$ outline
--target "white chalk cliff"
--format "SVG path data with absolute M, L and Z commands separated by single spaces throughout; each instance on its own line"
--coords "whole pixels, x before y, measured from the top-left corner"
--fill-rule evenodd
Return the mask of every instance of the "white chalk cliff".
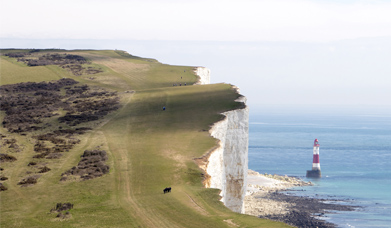
M 198 163 L 201 168 L 205 171 L 205 175 L 204 186 L 210 188 L 215 188 L 220 189 L 221 200 L 225 206 L 238 213 L 244 213 L 244 198 L 246 194 L 248 165 L 248 140 L 249 118 L 249 110 L 247 106 L 244 108 L 221 113 L 226 117 L 224 119 L 214 124 L 209 132 L 215 138 L 219 140 L 219 145 L 214 149 L 205 155 Z M 246 98 L 243 96 L 236 100 L 238 102 L 246 102 Z
M 210 69 L 203 67 L 196 67 L 194 71 L 197 76 L 199 76 L 199 80 L 195 83 L 197 85 L 210 84 Z

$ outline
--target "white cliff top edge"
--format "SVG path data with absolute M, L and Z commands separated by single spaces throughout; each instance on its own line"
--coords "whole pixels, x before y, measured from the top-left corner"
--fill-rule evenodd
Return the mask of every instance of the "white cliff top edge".
M 194 73 L 199 77 L 197 83 L 196 81 L 195 85 L 199 85 L 210 84 L 210 69 L 209 69 L 205 67 L 197 67 L 194 69 Z

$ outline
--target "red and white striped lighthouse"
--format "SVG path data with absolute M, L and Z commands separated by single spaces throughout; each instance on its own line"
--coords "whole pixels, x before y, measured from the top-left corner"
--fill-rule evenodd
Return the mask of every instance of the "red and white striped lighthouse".
M 320 170 L 319 155 L 319 145 L 320 147 L 318 140 L 319 139 L 315 139 L 313 149 L 313 159 L 312 170 Z
M 314 177 L 318 178 L 321 177 L 320 163 L 319 160 L 319 144 L 318 139 L 316 139 L 314 140 L 313 151 L 313 159 L 312 170 L 308 170 L 306 176 L 309 177 Z

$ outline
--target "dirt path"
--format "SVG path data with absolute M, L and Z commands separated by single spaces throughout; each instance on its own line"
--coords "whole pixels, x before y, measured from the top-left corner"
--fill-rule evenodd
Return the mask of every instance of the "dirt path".
M 131 181 L 132 180 L 131 169 L 132 164 L 129 147 L 128 147 L 126 142 L 130 140 L 125 138 L 132 130 L 129 118 L 127 118 L 125 124 L 120 126 L 122 128 L 117 128 L 115 133 L 109 130 L 106 131 L 104 126 L 102 129 L 107 142 L 117 141 L 112 139 L 117 137 L 121 138 L 122 143 L 115 145 L 109 145 L 109 149 L 114 159 L 115 180 L 116 197 L 117 203 L 134 218 L 141 222 L 140 227 L 180 227 L 163 217 L 157 212 L 141 204 L 137 201 L 137 197 L 134 193 L 134 190 Z M 131 110 L 130 106 L 131 96 L 122 109 L 118 112 L 117 116 L 127 116 L 129 111 Z M 115 124 L 108 121 L 105 125 Z
M 112 170 L 115 174 L 115 189 L 114 191 L 116 202 L 134 218 L 132 226 L 151 227 L 178 227 L 170 221 L 168 221 L 153 210 L 152 211 L 137 202 L 131 182 L 131 167 L 132 163 L 130 159 L 130 152 L 126 142 L 129 140 L 125 138 L 131 131 L 131 125 L 126 117 L 128 116 L 131 110 L 130 105 L 132 98 L 135 93 L 124 93 L 126 101 L 122 103 L 123 106 L 115 115 L 101 123 L 95 130 L 101 132 L 100 137 L 103 137 L 102 141 L 109 142 L 108 147 L 113 159 L 114 166 Z M 104 84 L 112 84 L 118 86 L 118 82 L 124 89 L 131 90 L 131 84 L 144 83 L 144 78 L 139 76 L 150 68 L 148 64 L 138 64 L 127 61 L 106 56 L 100 56 L 92 54 L 82 53 L 81 54 L 94 62 L 105 66 L 109 68 L 114 72 L 118 73 L 116 82 L 111 77 L 111 81 L 106 83 L 102 78 Z M 116 119 L 121 119 L 122 115 L 125 119 L 125 123 L 119 126 L 113 128 L 109 125 L 116 125 Z M 121 142 L 115 145 L 111 142 L 117 142 L 119 138 Z M 92 134 L 90 137 L 94 138 L 97 134 Z
M 8 184 L 8 190 L 9 192 L 13 192 L 19 197 L 23 199 L 24 203 L 28 205 L 28 207 L 34 207 L 35 204 L 36 206 L 36 202 L 29 197 L 29 195 L 25 193 L 17 183 L 22 179 L 28 176 L 29 175 L 25 175 L 26 170 L 22 168 L 20 169 L 10 169 L 13 171 L 7 174 L 9 179 L 7 180 Z M 25 167 L 31 159 L 31 154 L 30 154 L 26 152 L 26 151 L 31 148 L 25 148 L 24 151 L 19 153 L 18 160 L 14 161 L 12 165 L 16 167 Z M 18 141 L 19 141 L 21 137 L 18 137 Z
M 189 198 L 192 204 L 192 207 L 196 209 L 199 212 L 204 215 L 209 215 L 209 213 L 196 202 L 188 193 L 184 192 L 184 194 L 186 194 Z

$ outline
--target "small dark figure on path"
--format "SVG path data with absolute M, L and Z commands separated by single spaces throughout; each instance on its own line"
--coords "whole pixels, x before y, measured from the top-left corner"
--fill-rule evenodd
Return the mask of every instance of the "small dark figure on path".
M 163 105 L 163 112 L 166 108 L 165 105 L 164 107 Z
M 170 192 L 171 192 L 171 187 L 167 187 L 163 190 L 164 194 Z

